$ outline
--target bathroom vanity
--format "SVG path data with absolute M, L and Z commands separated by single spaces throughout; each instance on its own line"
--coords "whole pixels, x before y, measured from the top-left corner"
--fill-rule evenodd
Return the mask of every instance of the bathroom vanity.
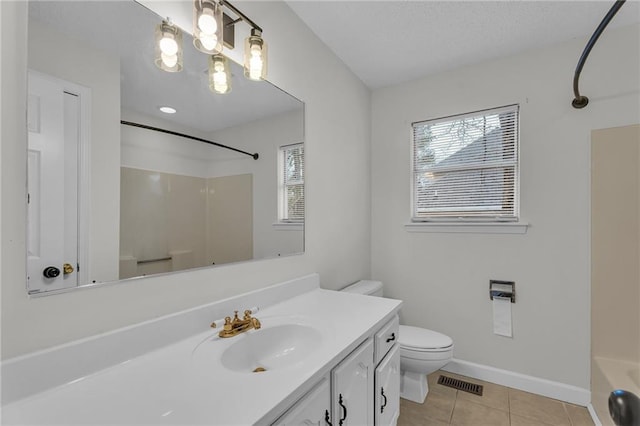
M 397 343 L 399 301 L 320 289 L 317 273 L 236 297 L 3 363 L 3 424 L 198 424 L 221 425 L 242 424 L 395 425 L 399 411 L 399 351 Z M 211 322 L 255 306 L 261 326 L 230 338 L 218 337 L 219 329 L 208 328 Z

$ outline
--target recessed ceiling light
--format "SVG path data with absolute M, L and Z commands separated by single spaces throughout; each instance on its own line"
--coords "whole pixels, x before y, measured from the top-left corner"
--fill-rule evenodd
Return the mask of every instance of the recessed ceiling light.
M 163 106 L 159 107 L 159 109 L 161 112 L 169 114 L 173 114 L 177 112 L 178 111 L 174 108 L 167 106 Z

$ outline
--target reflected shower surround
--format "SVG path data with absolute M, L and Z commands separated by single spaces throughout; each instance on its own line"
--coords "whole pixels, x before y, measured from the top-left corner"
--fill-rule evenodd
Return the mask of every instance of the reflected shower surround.
M 195 177 L 123 167 L 121 172 L 120 257 L 120 279 L 248 260 L 253 258 L 252 174 L 207 178 Z M 190 215 L 183 215 L 182 211 L 189 211 Z

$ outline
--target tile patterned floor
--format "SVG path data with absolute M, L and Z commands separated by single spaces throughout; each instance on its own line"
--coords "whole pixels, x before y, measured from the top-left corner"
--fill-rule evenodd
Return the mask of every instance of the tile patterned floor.
M 470 426 L 593 426 L 594 424 L 586 408 L 506 387 L 446 372 L 437 371 L 428 377 L 430 390 L 425 403 L 419 404 L 401 399 L 398 426 L 436 426 L 447 425 Z M 436 384 L 440 374 L 483 385 L 483 397 Z

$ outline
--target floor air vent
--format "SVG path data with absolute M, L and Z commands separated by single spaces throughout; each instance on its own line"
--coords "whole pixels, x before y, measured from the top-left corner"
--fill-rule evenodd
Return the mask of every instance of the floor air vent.
M 482 397 L 483 389 L 482 385 L 475 384 L 461 380 L 441 375 L 438 380 L 438 384 L 453 388 L 459 390 L 477 395 Z

